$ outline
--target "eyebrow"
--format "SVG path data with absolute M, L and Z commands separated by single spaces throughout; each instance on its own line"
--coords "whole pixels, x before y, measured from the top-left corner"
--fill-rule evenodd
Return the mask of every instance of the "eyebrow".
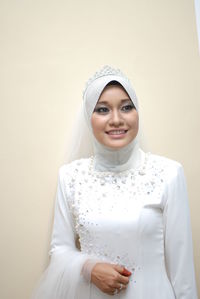
M 128 101 L 132 102 L 132 100 L 128 98 L 126 99 L 122 99 L 121 102 L 123 103 Z M 97 102 L 97 104 L 110 104 L 106 101 L 99 101 L 101 102 Z

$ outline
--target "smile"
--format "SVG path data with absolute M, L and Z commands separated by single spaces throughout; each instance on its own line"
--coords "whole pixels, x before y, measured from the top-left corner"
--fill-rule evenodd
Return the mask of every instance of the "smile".
M 113 130 L 106 132 L 108 135 L 121 135 L 125 134 L 128 130 Z

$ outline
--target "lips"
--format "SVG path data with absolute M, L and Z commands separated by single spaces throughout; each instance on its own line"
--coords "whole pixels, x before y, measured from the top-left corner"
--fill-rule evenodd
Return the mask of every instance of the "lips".
M 121 135 L 125 134 L 128 130 L 120 129 L 118 130 L 112 130 L 105 132 L 109 135 Z

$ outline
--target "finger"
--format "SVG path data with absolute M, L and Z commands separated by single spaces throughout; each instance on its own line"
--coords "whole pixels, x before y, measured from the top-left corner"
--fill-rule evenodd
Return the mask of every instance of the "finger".
M 115 295 L 119 293 L 121 293 L 119 292 L 127 288 L 126 287 L 126 286 L 122 284 L 117 284 L 115 288 L 113 290 L 113 288 L 109 290 L 109 294 Z
M 113 267 L 118 273 L 116 280 L 118 283 L 123 283 L 121 284 L 127 285 L 129 282 L 129 277 L 127 276 L 125 276 L 122 274 L 125 268 L 119 265 L 113 265 Z
M 126 289 L 127 285 L 121 283 L 117 283 L 116 286 L 116 290 L 117 288 L 119 292 L 120 291 L 124 289 Z
M 130 277 L 132 273 L 127 269 L 125 267 L 123 271 L 121 274 L 129 277 L 129 275 Z
M 119 274 L 117 281 L 119 283 L 126 285 L 129 283 L 129 277 L 124 276 Z
M 118 289 L 116 288 L 110 288 L 106 293 L 110 295 L 114 295 L 118 294 Z
M 115 265 L 114 269 L 120 273 L 122 275 L 126 276 L 130 276 L 132 273 L 127 269 L 123 266 L 119 265 Z
M 119 293 L 119 291 L 116 287 L 116 289 L 113 289 L 111 293 L 111 295 L 115 295 Z
M 123 273 L 124 269 L 124 267 L 120 265 L 116 264 L 113 265 L 113 266 L 115 270 L 121 274 Z

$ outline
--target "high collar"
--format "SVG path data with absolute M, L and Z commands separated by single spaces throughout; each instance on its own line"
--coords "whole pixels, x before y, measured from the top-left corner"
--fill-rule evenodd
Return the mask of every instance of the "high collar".
M 95 170 L 99 171 L 110 172 L 122 172 L 132 168 L 138 168 L 143 163 L 144 159 L 144 155 L 143 151 L 139 148 L 139 144 L 138 143 L 137 138 L 130 143 L 126 146 L 120 149 L 113 149 L 106 147 L 98 142 L 94 137 L 93 143 L 95 156 L 94 161 L 94 166 Z

